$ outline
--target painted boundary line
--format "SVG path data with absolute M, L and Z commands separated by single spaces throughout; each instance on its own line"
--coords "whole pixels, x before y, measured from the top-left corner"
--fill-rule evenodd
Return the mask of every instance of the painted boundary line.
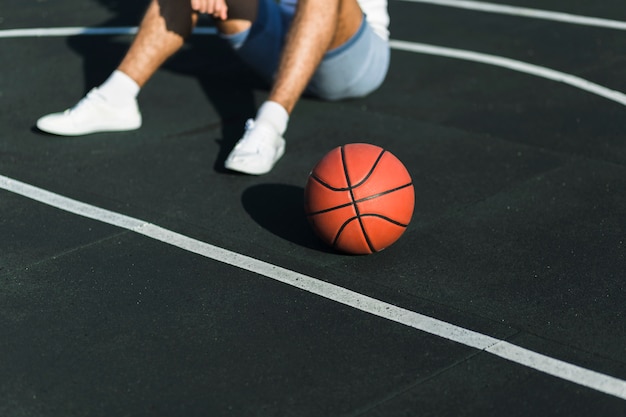
M 452 58 L 476 62 L 496 66 L 563 83 L 621 104 L 626 106 L 626 94 L 619 91 L 613 90 L 576 76 L 525 62 L 503 57 L 465 50 L 420 43 L 397 40 L 390 40 L 390 45 L 392 49 Z M 108 27 L 104 28 L 60 27 L 58 28 L 40 28 L 4 30 L 0 31 L 0 38 L 39 37 L 57 37 L 83 35 L 131 35 L 137 32 L 137 27 Z M 194 29 L 194 34 L 203 35 L 212 35 L 216 33 L 215 27 L 203 27 Z M 407 1 L 422 1 L 420 0 L 403 0 Z
M 432 55 L 458 59 L 470 61 L 492 65 L 563 83 L 594 94 L 616 102 L 626 106 L 626 94 L 619 91 L 613 90 L 576 76 L 525 62 L 503 57 L 476 52 L 413 42 L 409 42 L 396 40 L 391 40 L 390 44 L 393 49 Z
M 553 11 L 476 1 L 464 0 L 398 0 L 408 2 L 430 4 L 439 6 L 459 8 L 476 11 L 491 13 L 496 13 L 522 17 L 555 21 L 559 22 L 611 29 L 626 30 L 626 22 L 617 20 L 585 16 Z M 137 27 L 111 27 L 91 28 L 67 27 L 65 28 L 56 28 L 12 29 L 0 31 L 0 38 L 31 37 L 68 36 L 85 35 L 134 35 L 137 31 Z M 194 29 L 194 34 L 217 34 L 215 27 L 198 27 Z
M 133 35 L 137 33 L 138 27 L 59 27 L 57 28 L 32 28 L 12 29 L 0 30 L 0 38 L 15 38 L 38 37 L 62 37 L 69 36 L 92 35 Z M 212 35 L 217 34 L 217 30 L 212 27 L 198 27 L 194 29 L 193 33 L 199 35 Z
M 405 309 L 393 305 L 327 282 L 234 252 L 203 242 L 163 228 L 157 225 L 94 206 L 0 175 L 0 188 L 25 197 L 77 215 L 125 229 L 201 256 L 258 274 L 364 312 L 474 348 L 541 372 L 626 400 L 626 381 L 577 366 L 459 326 Z
M 539 19 L 555 21 L 566 23 L 620 30 L 626 30 L 626 22 L 616 20 L 584 16 L 560 12 L 529 8 L 506 5 L 475 1 L 455 0 L 400 0 L 408 2 L 432 4 L 434 5 L 459 8 L 477 11 L 502 14 Z

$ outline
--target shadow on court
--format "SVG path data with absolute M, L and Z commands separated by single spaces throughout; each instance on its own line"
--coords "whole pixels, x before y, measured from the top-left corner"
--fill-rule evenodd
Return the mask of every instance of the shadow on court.
M 260 184 L 247 188 L 242 196 L 242 203 L 245 210 L 256 223 L 277 236 L 300 246 L 325 252 L 331 252 L 331 249 L 324 245 L 314 234 L 304 214 L 303 197 L 304 191 L 302 187 L 282 184 Z
M 214 170 L 218 172 L 227 172 L 223 167 L 224 160 L 236 142 L 241 136 L 245 122 L 249 118 L 254 116 L 257 106 L 253 92 L 268 87 L 252 71 L 243 64 L 225 41 L 216 36 L 193 36 L 188 37 L 185 45 L 162 66 L 161 70 L 167 71 L 197 79 L 200 89 L 208 99 L 220 118 L 221 128 L 220 150 L 214 161 Z M 104 81 L 122 60 L 131 43 L 131 37 L 107 36 L 74 36 L 68 38 L 68 46 L 83 58 L 84 84 L 84 94 Z M 101 27 L 114 27 L 137 26 L 141 20 L 149 2 L 144 0 L 137 2 L 129 2 L 109 0 L 97 0 L 114 14 L 114 17 L 101 23 Z M 210 25 L 210 19 L 201 19 L 198 26 Z M 161 84 L 155 87 L 166 91 L 173 86 Z M 166 102 L 161 104 L 167 108 L 180 104 L 173 102 Z

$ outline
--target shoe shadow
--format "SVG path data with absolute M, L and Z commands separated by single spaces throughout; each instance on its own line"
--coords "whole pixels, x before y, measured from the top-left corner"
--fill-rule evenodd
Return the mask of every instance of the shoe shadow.
M 217 139 L 220 149 L 214 163 L 214 170 L 223 173 L 231 173 L 222 166 L 228 154 L 243 133 L 245 121 L 256 113 L 255 91 L 267 89 L 267 85 L 242 62 L 224 40 L 215 35 L 191 35 L 182 49 L 163 64 L 162 70 L 197 78 L 202 91 L 212 104 L 221 121 L 221 138 Z M 133 37 L 105 35 L 103 36 L 73 36 L 68 38 L 68 46 L 83 58 L 84 94 L 104 81 L 119 64 L 130 46 Z M 113 13 L 113 17 L 99 25 L 103 27 L 118 27 L 138 25 L 150 1 L 146 0 L 130 2 L 115 0 L 97 0 Z M 199 26 L 211 25 L 209 18 L 200 20 Z
M 245 210 L 255 222 L 278 237 L 307 248 L 329 253 L 333 251 L 321 242 L 314 233 L 305 216 L 303 203 L 304 189 L 293 185 L 277 184 L 260 184 L 247 188 L 242 195 L 242 203 Z
M 164 70 L 193 77 L 197 79 L 204 94 L 208 98 L 219 117 L 221 122 L 221 136 L 218 140 L 220 150 L 216 156 L 213 169 L 218 172 L 232 174 L 233 172 L 224 168 L 224 162 L 230 152 L 243 133 L 246 120 L 253 117 L 256 113 L 257 107 L 254 92 L 267 89 L 267 85 L 251 70 L 244 64 L 225 41 L 216 36 L 199 36 L 191 36 L 187 43 L 188 47 L 181 51 L 170 59 L 164 66 Z

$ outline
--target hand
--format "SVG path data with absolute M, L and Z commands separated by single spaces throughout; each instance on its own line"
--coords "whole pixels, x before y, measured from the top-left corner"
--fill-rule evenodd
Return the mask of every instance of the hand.
M 227 19 L 227 15 L 228 7 L 225 0 L 191 0 L 191 6 L 194 11 L 201 13 L 210 15 L 216 19 L 225 20 Z

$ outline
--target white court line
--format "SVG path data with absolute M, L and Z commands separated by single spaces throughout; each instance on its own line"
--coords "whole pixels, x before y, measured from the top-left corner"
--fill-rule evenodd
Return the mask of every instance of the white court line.
M 74 214 L 119 227 L 154 239 L 213 260 L 225 263 L 275 280 L 370 314 L 426 332 L 491 354 L 541 372 L 626 400 L 626 381 L 559 360 L 486 335 L 402 308 L 327 282 L 197 240 L 163 228 L 157 225 L 77 201 L 25 183 L 0 175 L 0 188 Z
M 404 1 L 418 3 L 426 3 L 435 5 L 460 8 L 477 11 L 503 14 L 562 22 L 566 23 L 622 30 L 626 30 L 626 22 L 616 20 L 583 16 L 559 12 L 498 4 L 475 1 L 453 0 L 401 0 Z
M 626 95 L 619 91 L 613 90 L 576 76 L 525 62 L 503 57 L 476 52 L 413 42 L 395 40 L 391 40 L 390 43 L 392 48 L 400 50 L 446 57 L 482 63 L 505 68 L 516 71 L 563 83 L 608 99 L 626 106 Z
M 619 91 L 613 90 L 576 76 L 525 62 L 503 57 L 465 50 L 420 43 L 397 40 L 390 40 L 390 45 L 393 49 L 465 60 L 497 66 L 551 80 L 564 83 L 577 88 L 608 99 L 626 106 L 626 95 Z M 66 27 L 64 28 L 48 28 L 16 29 L 0 31 L 0 38 L 29 37 L 48 37 L 82 35 L 123 35 L 136 33 L 137 27 L 81 28 L 83 27 Z M 211 35 L 216 33 L 215 29 L 211 27 L 196 28 L 194 34 Z
M 0 38 L 17 38 L 40 37 L 62 37 L 69 36 L 92 35 L 133 35 L 137 33 L 138 27 L 59 27 L 57 28 L 32 28 L 12 29 L 0 30 Z M 198 27 L 194 29 L 193 33 L 199 35 L 213 35 L 217 34 L 217 30 L 213 27 Z

